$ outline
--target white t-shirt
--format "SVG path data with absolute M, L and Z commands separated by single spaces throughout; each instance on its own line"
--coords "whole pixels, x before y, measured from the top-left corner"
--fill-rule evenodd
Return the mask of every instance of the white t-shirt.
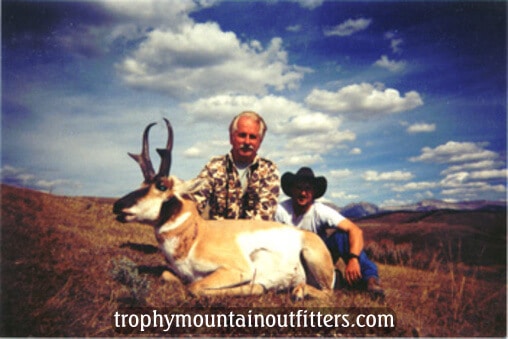
M 249 171 L 248 169 L 249 165 L 237 165 L 235 164 L 236 169 L 239 175 L 240 180 L 242 187 L 242 192 L 245 193 L 248 183 L 248 179 Z
M 324 238 L 326 229 L 331 228 L 336 228 L 338 224 L 346 218 L 339 213 L 339 212 L 324 204 L 319 202 L 315 202 L 306 213 L 300 216 L 295 215 L 291 199 L 288 199 L 279 204 L 275 216 L 275 220 L 282 223 L 292 225 L 305 230 L 311 231 L 318 234 Z

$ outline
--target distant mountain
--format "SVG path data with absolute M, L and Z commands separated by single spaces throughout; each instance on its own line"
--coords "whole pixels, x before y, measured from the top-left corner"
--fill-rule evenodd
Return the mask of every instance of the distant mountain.
M 484 209 L 493 210 L 506 209 L 506 202 L 500 201 L 489 201 L 483 200 L 475 201 L 449 202 L 433 199 L 428 200 L 424 200 L 413 204 L 404 205 L 400 206 L 386 207 L 383 208 L 384 211 L 427 211 L 442 210 L 446 209 L 451 210 L 473 210 Z
M 327 201 L 325 204 L 335 209 L 348 218 L 357 219 L 381 213 L 402 211 L 417 212 L 424 212 L 440 210 L 472 210 L 495 211 L 499 211 L 506 210 L 506 202 L 500 201 L 487 201 L 483 200 L 479 201 L 449 202 L 435 199 L 428 199 L 412 204 L 402 205 L 398 206 L 380 207 L 372 203 L 364 202 L 351 203 L 344 207 L 339 207 Z
M 359 218 L 371 215 L 376 214 L 382 211 L 377 205 L 365 202 L 360 202 L 358 203 L 352 203 L 340 209 L 342 215 L 348 218 Z

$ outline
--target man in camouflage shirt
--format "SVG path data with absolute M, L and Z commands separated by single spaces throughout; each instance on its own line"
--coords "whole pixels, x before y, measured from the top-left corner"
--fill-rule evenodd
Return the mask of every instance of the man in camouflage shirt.
M 203 182 L 199 192 L 194 193 L 194 198 L 197 203 L 198 210 L 202 213 L 208 208 L 209 219 L 252 219 L 273 220 L 274 215 L 277 208 L 277 201 L 280 189 L 279 173 L 275 164 L 269 160 L 259 157 L 257 153 L 267 129 L 264 120 L 255 112 L 247 111 L 239 114 L 232 121 L 229 128 L 232 149 L 228 154 L 212 158 L 197 177 Z

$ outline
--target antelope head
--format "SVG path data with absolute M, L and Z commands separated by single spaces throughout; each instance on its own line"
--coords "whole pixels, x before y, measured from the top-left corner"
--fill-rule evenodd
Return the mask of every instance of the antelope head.
M 157 151 L 161 158 L 160 165 L 158 173 L 155 173 L 150 159 L 148 138 L 150 128 L 157 123 L 152 123 L 147 126 L 144 131 L 142 141 L 142 149 L 140 154 L 136 154 L 128 153 L 139 165 L 143 174 L 144 178 L 141 188 L 130 193 L 116 201 L 113 208 L 113 213 L 117 215 L 117 220 L 123 222 L 137 221 L 152 224 L 158 220 L 162 205 L 173 198 L 174 192 L 175 179 L 169 175 L 171 164 L 171 154 L 173 143 L 173 132 L 170 122 L 164 118 L 168 132 L 168 139 L 166 147 Z

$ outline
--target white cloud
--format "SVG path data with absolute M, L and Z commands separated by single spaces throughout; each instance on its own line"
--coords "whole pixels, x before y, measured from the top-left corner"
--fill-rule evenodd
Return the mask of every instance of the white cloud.
M 445 177 L 445 178 L 441 180 L 440 184 L 444 187 L 453 187 L 462 185 L 467 179 L 469 175 L 467 172 L 458 172 L 456 173 L 450 174 L 446 176 Z
M 368 170 L 370 171 L 365 171 L 363 175 L 363 179 L 367 181 L 404 181 L 412 179 L 414 176 L 412 173 L 408 172 L 400 171 L 396 171 L 379 173 L 376 171 Z
M 342 200 L 349 201 L 354 200 L 359 198 L 359 196 L 354 194 L 350 194 L 346 192 L 330 192 L 332 193 L 328 193 L 332 198 Z
M 320 113 L 310 113 L 308 114 L 296 116 L 290 119 L 284 126 L 287 130 L 289 134 L 298 136 L 303 134 L 326 133 L 336 130 L 339 128 L 341 122 L 340 119 L 333 117 Z
M 430 181 L 408 183 L 401 186 L 394 185 L 390 187 L 394 192 L 421 191 L 414 196 L 420 199 L 427 195 L 434 194 L 433 189 L 441 189 L 440 194 L 447 197 L 448 200 L 460 201 L 478 199 L 480 198 L 485 199 L 486 194 L 494 199 L 500 199 L 496 196 L 506 193 L 506 185 L 498 182 L 506 182 L 508 173 L 506 168 L 496 168 L 505 164 L 496 160 L 500 156 L 494 152 L 485 149 L 487 143 L 459 142 L 450 141 L 435 148 L 426 147 L 422 149 L 422 154 L 417 157 L 410 158 L 410 161 L 416 162 L 420 161 L 425 162 L 443 164 L 454 164 L 442 171 L 443 178 L 439 181 L 434 182 Z
M 444 189 L 441 193 L 444 195 L 458 196 L 461 200 L 465 200 L 478 197 L 479 193 L 483 192 L 506 193 L 506 187 L 503 185 L 492 185 L 488 183 L 482 182 L 475 182 L 452 187 L 453 188 Z
M 389 60 L 387 56 L 386 55 L 382 55 L 380 59 L 375 62 L 374 65 L 384 68 L 392 72 L 398 72 L 402 70 L 406 67 L 406 62 L 402 61 Z
M 299 3 L 302 8 L 313 9 L 317 8 L 317 7 L 321 6 L 324 1 L 325 0 L 292 0 L 295 2 Z
M 286 29 L 287 31 L 292 32 L 297 32 L 301 31 L 302 28 L 301 25 L 290 25 L 292 26 L 287 26 Z
M 341 148 L 344 143 L 355 140 L 356 134 L 348 130 L 341 130 L 341 119 L 311 110 L 301 104 L 280 96 L 270 95 L 260 97 L 251 95 L 218 95 L 186 103 L 181 105 L 193 123 L 208 125 L 216 123 L 227 127 L 233 116 L 244 110 L 254 110 L 262 115 L 268 127 L 267 135 L 262 146 L 263 154 L 281 165 L 296 165 L 305 164 L 309 165 L 322 162 L 324 156 L 327 152 Z M 209 149 L 208 145 L 194 144 L 192 148 L 187 149 L 185 155 L 197 157 L 201 154 L 206 154 L 205 149 Z M 276 140 L 272 139 L 274 135 Z
M 356 148 L 352 148 L 349 153 L 349 154 L 354 155 L 358 155 L 362 153 L 362 150 L 360 148 L 354 147 Z
M 422 161 L 434 163 L 456 164 L 440 172 L 444 177 L 438 182 L 415 182 L 400 186 L 392 186 L 392 190 L 397 192 L 416 191 L 423 191 L 433 189 L 441 189 L 441 194 L 448 197 L 452 200 L 459 201 L 477 199 L 483 195 L 481 194 L 491 193 L 496 195 L 506 193 L 506 185 L 498 183 L 502 179 L 505 183 L 508 173 L 506 168 L 498 169 L 497 167 L 504 163 L 494 160 L 500 156 L 493 152 L 485 149 L 486 143 L 458 142 L 449 142 L 433 149 L 428 147 L 422 149 L 422 155 L 409 159 L 412 161 Z
M 436 129 L 436 125 L 434 124 L 420 123 L 409 125 L 406 131 L 411 134 L 418 133 L 425 133 L 434 132 Z
M 199 9 L 211 6 L 214 1 L 196 1 L 188 0 L 170 1 L 148 0 L 126 1 L 114 1 L 104 0 L 100 2 L 106 9 L 125 19 L 125 21 L 152 27 L 168 27 L 175 28 L 183 24 L 191 21 L 188 14 Z
M 351 176 L 353 172 L 351 170 L 347 169 L 343 169 L 341 170 L 331 170 L 330 173 L 330 177 L 333 178 L 338 179 L 342 179 Z
M 443 177 L 439 182 L 415 182 L 400 186 L 393 186 L 392 190 L 397 192 L 416 191 L 422 191 L 434 189 L 441 189 L 441 194 L 448 197 L 449 200 L 459 201 L 477 199 L 486 195 L 484 194 L 493 194 L 494 200 L 496 195 L 502 194 L 506 192 L 506 184 L 499 184 L 500 179 L 506 182 L 507 174 L 506 168 L 499 169 L 498 167 L 504 165 L 501 161 L 495 160 L 500 157 L 496 153 L 486 149 L 487 143 L 459 142 L 450 141 L 445 144 L 440 145 L 434 148 L 427 147 L 423 148 L 420 156 L 408 159 L 413 162 L 424 162 L 453 165 L 440 172 Z
M 284 153 L 281 160 L 284 164 L 286 158 L 291 158 L 292 160 L 287 162 L 294 164 L 294 159 L 308 159 L 309 162 L 301 161 L 300 164 L 308 164 L 322 162 L 323 157 L 330 151 L 339 149 L 344 142 L 355 140 L 356 136 L 353 132 L 347 131 L 343 131 L 337 132 L 337 130 L 329 129 L 330 130 L 319 132 L 305 131 L 303 135 L 294 135 L 294 130 L 288 130 L 288 134 L 285 135 L 284 146 Z
M 410 158 L 410 161 L 436 163 L 451 164 L 453 165 L 440 172 L 445 177 L 439 182 L 439 186 L 443 189 L 442 194 L 452 196 L 457 195 L 456 200 L 473 199 L 478 197 L 481 192 L 502 193 L 506 191 L 506 186 L 502 184 L 496 184 L 496 181 L 502 180 L 506 183 L 507 173 L 506 168 L 499 169 L 498 167 L 504 165 L 501 161 L 496 161 L 500 156 L 496 153 L 486 149 L 487 143 L 461 142 L 450 141 L 445 144 L 440 145 L 434 148 L 426 147 L 422 149 L 422 154 L 417 157 Z
M 280 166 L 301 166 L 303 163 L 307 166 L 311 166 L 314 164 L 321 163 L 323 162 L 323 158 L 318 154 L 314 153 L 315 154 L 302 154 L 292 155 L 286 156 L 282 158 L 276 163 Z
M 48 180 L 42 179 L 22 168 L 18 168 L 8 165 L 4 165 L 0 170 L 1 177 L 3 182 L 11 185 L 27 187 L 38 190 L 52 192 L 58 189 L 67 188 L 76 189 L 81 187 L 81 184 L 75 181 L 66 179 L 58 179 Z
M 465 182 L 469 182 L 477 180 L 483 181 L 487 180 L 506 179 L 507 177 L 507 169 L 498 169 L 496 170 L 487 170 L 468 172 L 457 172 L 446 175 L 444 179 L 440 183 L 445 187 L 451 187 L 463 185 Z
M 201 98 L 195 101 L 184 103 L 180 105 L 195 122 L 203 122 L 207 123 L 211 121 L 228 124 L 235 115 L 245 110 L 252 110 L 258 112 L 264 119 L 268 127 L 268 133 L 282 134 L 291 133 L 287 125 L 288 121 L 293 117 L 303 116 L 314 113 L 301 104 L 290 100 L 281 96 L 269 95 L 265 96 L 243 95 L 234 95 L 224 94 Z
M 491 160 L 498 157 L 497 153 L 484 149 L 485 143 L 461 142 L 450 141 L 445 144 L 437 146 L 436 148 L 424 147 L 420 156 L 410 158 L 410 162 L 420 162 L 418 161 L 437 163 L 457 163 L 474 161 Z
M 435 188 L 439 186 L 439 184 L 434 182 L 428 182 L 422 181 L 424 182 L 413 182 L 400 186 L 394 186 L 393 185 L 392 190 L 396 192 L 417 191 L 427 190 L 430 189 Z
M 137 49 L 116 66 L 124 82 L 132 87 L 160 92 L 176 98 L 188 98 L 229 93 L 266 94 L 269 89 L 280 90 L 297 88 L 305 73 L 311 70 L 296 66 L 290 66 L 280 38 L 273 38 L 264 49 L 259 41 L 241 42 L 234 32 L 223 32 L 215 22 L 193 23 L 183 25 L 176 30 L 155 29 L 147 33 L 146 39 L 140 43 Z
M 203 158 L 205 159 L 217 153 L 217 150 L 222 150 L 226 151 L 230 146 L 229 139 L 225 138 L 220 140 L 214 140 L 208 135 L 209 140 L 205 142 L 201 141 L 196 142 L 191 146 L 184 150 L 182 153 L 183 157 L 188 159 L 195 158 Z M 224 135 L 225 137 L 227 134 L 227 125 L 223 125 Z
M 415 196 L 416 198 L 420 200 L 425 199 L 429 199 L 434 197 L 434 193 L 433 192 L 428 190 L 429 191 L 420 192 L 416 193 Z
M 403 42 L 403 40 L 401 39 L 393 39 L 392 38 L 391 43 L 392 52 L 396 53 L 400 53 L 401 51 L 400 46 Z
M 204 156 L 205 155 L 202 148 L 197 146 L 192 146 L 184 151 L 183 154 L 185 157 L 190 158 L 199 158 Z
M 397 34 L 395 32 L 391 31 L 385 34 L 385 39 L 390 40 L 390 46 L 392 50 L 393 53 L 399 53 L 401 52 L 401 48 L 400 47 L 403 43 L 404 42 L 403 39 L 399 38 L 397 38 Z
M 358 19 L 349 19 L 342 23 L 336 26 L 329 28 L 325 29 L 324 32 L 325 36 L 338 36 L 343 37 L 353 35 L 353 34 L 368 28 L 372 21 L 371 19 L 360 18 Z
M 31 173 L 27 173 L 25 169 L 18 168 L 8 165 L 4 165 L 0 170 L 1 178 L 2 176 L 2 181 L 16 185 L 19 184 L 24 186 L 28 185 L 35 180 L 35 175 Z
M 23 172 L 23 170 L 9 165 L 4 165 L 0 170 L 0 175 L 1 173 L 2 177 L 16 175 L 22 172 Z
M 488 180 L 497 179 L 506 179 L 507 177 L 507 169 L 498 169 L 496 170 L 491 170 L 475 171 L 470 173 L 469 178 L 472 179 Z
M 346 131 L 338 133 L 334 130 L 330 130 L 322 133 L 316 133 L 297 136 L 284 135 L 285 141 L 279 141 L 278 145 L 282 147 L 282 152 L 272 154 L 280 160 L 276 161 L 281 164 L 296 165 L 300 165 L 304 164 L 308 166 L 318 163 L 322 163 L 324 158 L 328 152 L 339 149 L 342 143 L 353 140 L 356 137 L 354 133 Z
M 356 136 L 353 132 L 347 131 L 337 133 L 331 130 L 326 133 L 311 135 L 306 135 L 293 137 L 288 140 L 285 148 L 288 150 L 293 150 L 299 152 L 308 152 L 324 154 L 336 148 L 344 142 L 355 140 Z
M 376 86 L 366 83 L 360 83 L 343 87 L 336 92 L 332 92 L 325 90 L 314 89 L 306 98 L 305 101 L 311 108 L 337 114 L 346 114 L 350 117 L 357 118 L 366 118 L 378 115 L 383 115 L 404 112 L 423 105 L 423 101 L 420 96 L 416 91 L 405 92 L 405 96 L 401 96 L 398 90 L 381 86 Z
M 499 166 L 503 165 L 503 163 L 492 160 L 485 160 L 481 161 L 462 164 L 451 166 L 441 172 L 442 175 L 446 175 L 451 173 L 456 172 L 471 170 L 487 170 L 499 167 Z

